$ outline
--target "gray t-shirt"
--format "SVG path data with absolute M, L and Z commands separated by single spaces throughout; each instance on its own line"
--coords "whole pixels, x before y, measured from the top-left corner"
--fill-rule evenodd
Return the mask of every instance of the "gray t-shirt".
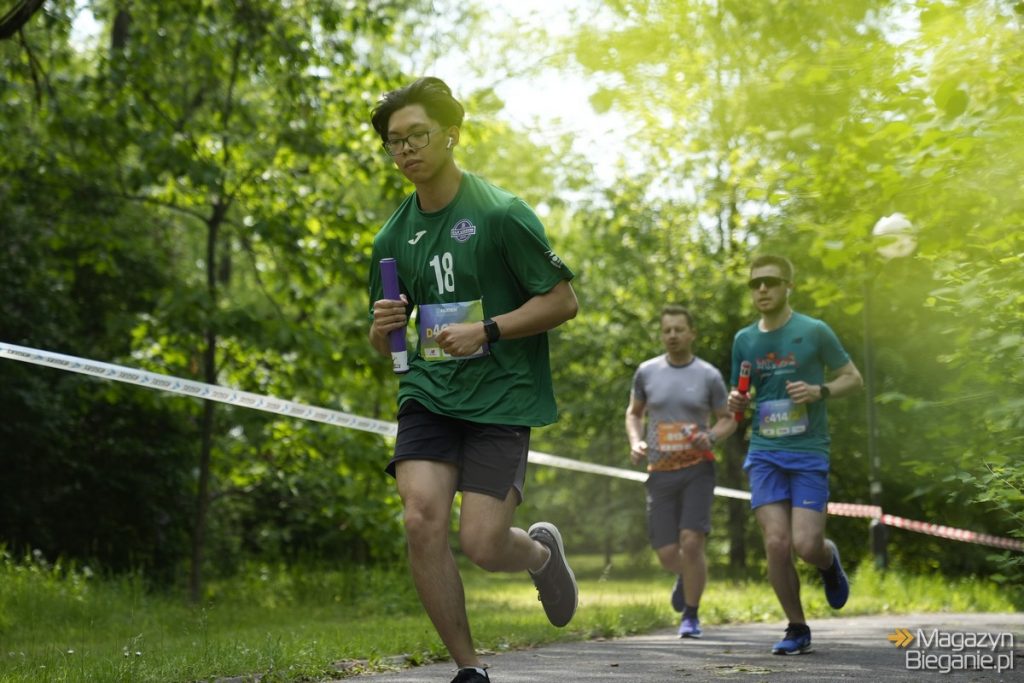
M 708 429 L 712 412 L 723 408 L 727 401 L 727 390 L 721 374 L 713 365 L 697 357 L 685 366 L 675 366 L 668 362 L 667 353 L 641 363 L 634 376 L 632 392 L 634 399 L 646 404 L 647 420 L 646 439 L 648 446 L 648 471 L 671 471 L 694 465 L 706 459 L 714 459 L 713 453 L 693 447 L 692 439 L 700 432 Z

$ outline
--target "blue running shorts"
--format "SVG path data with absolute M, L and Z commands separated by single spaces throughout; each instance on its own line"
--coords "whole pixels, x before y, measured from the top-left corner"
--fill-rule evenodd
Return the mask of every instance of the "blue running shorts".
M 777 451 L 750 451 L 743 468 L 747 471 L 752 496 L 750 508 L 755 509 L 766 504 L 789 501 L 791 506 L 825 512 L 829 498 L 828 459 L 820 454 Z

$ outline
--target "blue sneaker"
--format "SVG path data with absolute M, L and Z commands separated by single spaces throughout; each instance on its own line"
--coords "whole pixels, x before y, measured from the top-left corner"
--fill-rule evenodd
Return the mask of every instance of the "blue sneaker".
M 772 654 L 779 655 L 797 655 L 811 652 L 811 636 L 809 627 L 803 626 L 803 628 L 797 627 L 791 624 L 787 627 L 784 638 L 773 646 L 772 650 Z
M 678 633 L 680 638 L 690 638 L 699 639 L 702 635 L 702 630 L 700 627 L 699 619 L 691 617 L 683 617 L 679 626 Z
M 832 549 L 834 564 L 834 575 L 831 580 L 827 576 L 830 570 L 819 570 L 823 577 L 825 595 L 830 606 L 835 609 L 840 609 L 846 604 L 850 592 L 849 581 L 841 565 L 839 552 L 833 541 L 825 540 Z
M 671 605 L 674 610 L 681 613 L 685 607 L 685 600 L 683 588 L 682 576 L 678 576 L 674 585 L 671 595 Z

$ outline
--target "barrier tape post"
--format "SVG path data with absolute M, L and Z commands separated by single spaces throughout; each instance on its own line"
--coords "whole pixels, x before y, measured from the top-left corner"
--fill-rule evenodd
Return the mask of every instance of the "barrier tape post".
M 0 342 L 0 357 L 23 362 L 208 400 L 369 432 L 393 438 L 397 432 L 397 423 L 368 418 L 353 414 L 167 375 Z M 974 532 L 885 514 L 879 506 L 859 504 L 829 502 L 827 512 L 834 515 L 875 519 L 886 525 L 948 539 L 1024 552 L 1024 541 Z M 580 461 L 530 450 L 528 456 L 529 463 L 641 482 L 647 481 L 647 473 Z M 716 486 L 713 493 L 719 496 L 749 500 L 750 492 Z

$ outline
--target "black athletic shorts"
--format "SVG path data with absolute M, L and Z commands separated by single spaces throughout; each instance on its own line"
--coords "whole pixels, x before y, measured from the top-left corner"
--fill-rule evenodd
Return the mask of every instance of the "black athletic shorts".
M 407 459 L 436 460 L 455 464 L 459 472 L 457 490 L 480 493 L 504 500 L 510 488 L 515 488 L 520 503 L 523 498 L 523 490 L 531 430 L 527 426 L 484 424 L 450 417 L 432 412 L 414 399 L 407 399 L 399 409 L 397 439 L 393 458 L 388 463 L 385 472 L 394 477 L 396 461 Z

